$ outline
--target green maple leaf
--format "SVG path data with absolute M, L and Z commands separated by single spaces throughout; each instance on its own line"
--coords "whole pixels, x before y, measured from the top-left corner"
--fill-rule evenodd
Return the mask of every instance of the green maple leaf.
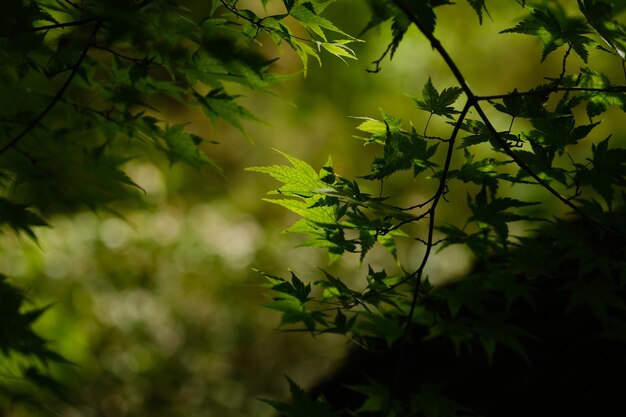
M 590 119 L 603 113 L 608 110 L 611 106 L 615 105 L 626 112 L 626 93 L 615 91 L 609 91 L 612 87 L 610 80 L 606 75 L 588 68 L 583 68 L 579 74 L 574 76 L 564 78 L 564 85 L 571 87 L 580 87 L 593 89 L 596 91 L 579 92 L 578 99 L 587 100 L 587 106 L 586 108 L 587 114 Z M 604 89 L 608 91 L 597 91 Z
M 620 148 L 608 148 L 609 137 L 597 144 L 592 144 L 592 158 L 588 160 L 592 163 L 592 169 L 582 165 L 577 165 L 580 179 L 582 185 L 591 185 L 605 200 L 610 207 L 614 198 L 615 186 L 620 187 L 626 186 L 626 149 Z
M 542 117 L 546 115 L 545 103 L 548 97 L 544 94 L 532 94 L 522 95 L 517 93 L 517 90 L 512 90 L 514 91 L 502 99 L 502 103 L 495 103 L 494 106 L 498 111 L 508 114 L 515 118 L 519 117 L 524 118 L 535 118 Z M 531 93 L 534 90 L 530 90 Z
M 460 170 L 449 170 L 448 178 L 457 178 L 466 183 L 473 183 L 479 185 L 486 185 L 494 196 L 498 188 L 499 179 L 508 178 L 505 174 L 501 174 L 496 171 L 497 167 L 509 164 L 511 162 L 503 161 L 498 161 L 493 158 L 489 158 L 474 160 L 474 155 L 464 148 L 465 160 Z
M 198 146 L 206 141 L 198 136 L 185 132 L 184 129 L 185 125 L 182 124 L 169 127 L 165 130 L 161 132 L 164 140 L 167 146 L 163 149 L 171 162 L 173 163 L 181 161 L 195 168 L 200 168 L 208 165 L 214 167 L 216 170 L 221 171 L 218 165 L 205 154 Z
M 486 231 L 490 228 L 494 230 L 500 242 L 505 243 L 508 237 L 509 231 L 507 223 L 522 220 L 531 220 L 530 217 L 507 211 L 511 208 L 519 208 L 539 204 L 536 202 L 526 202 L 511 198 L 495 198 L 489 199 L 486 192 L 486 187 L 483 187 L 473 200 L 469 195 L 467 196 L 468 204 L 473 214 L 470 216 L 469 221 L 475 221 L 481 229 Z
M 423 30 L 428 33 L 433 33 L 436 25 L 436 16 L 434 10 L 436 7 L 452 3 L 446 0 L 402 0 L 391 2 L 386 1 L 368 0 L 372 13 L 371 19 L 361 33 L 363 33 L 391 19 L 392 40 L 388 47 L 392 59 L 404 36 L 411 24 L 414 18 Z M 479 2 L 483 0 L 476 0 Z
M 480 24 L 481 23 L 482 25 L 483 14 L 483 10 L 489 17 L 489 13 L 487 9 L 485 4 L 485 0 L 467 0 L 478 16 Z
M 624 6 L 621 1 L 615 1 L 613 5 L 605 1 L 589 0 L 578 0 L 578 4 L 581 11 L 587 19 L 589 25 L 593 27 L 607 44 L 622 60 L 626 59 L 626 26 L 616 21 L 614 17 Z
M 513 151 L 528 167 L 533 172 L 543 179 L 549 182 L 553 179 L 558 181 L 563 184 L 566 184 L 566 176 L 564 170 L 553 166 L 553 162 L 555 157 L 555 151 L 551 147 L 542 145 L 532 138 L 528 138 L 532 148 L 532 152 L 524 150 L 515 150 Z M 526 170 L 520 169 L 516 177 L 518 179 L 526 178 L 530 175 Z
M 580 140 L 584 139 L 599 122 L 586 125 L 576 126 L 576 121 L 573 115 L 566 115 L 557 117 L 532 119 L 531 123 L 536 130 L 530 132 L 530 138 L 545 146 L 549 147 L 560 154 L 562 154 L 567 146 L 576 144 Z
M 417 106 L 421 109 L 430 113 L 453 119 L 453 115 L 459 113 L 459 112 L 452 107 L 463 91 L 460 87 L 455 87 L 445 88 L 440 94 L 434 86 L 430 77 L 429 78 L 422 91 L 422 100 L 414 96 L 410 96 Z
M 302 303 L 304 303 L 309 300 L 309 296 L 311 291 L 311 283 L 305 285 L 292 271 L 291 273 L 292 278 L 291 283 L 284 279 L 279 277 L 267 274 L 263 274 L 270 283 L 265 286 L 277 292 L 290 295 L 294 297 Z
M 307 392 L 288 377 L 286 377 L 288 381 L 291 395 L 291 401 L 284 402 L 267 399 L 260 399 L 271 406 L 286 417 L 341 417 L 341 411 L 333 411 L 329 404 L 322 400 L 315 400 L 310 397 Z
M 314 2 L 296 0 L 288 10 L 290 16 L 297 20 L 299 22 L 307 29 L 319 36 L 323 41 L 327 40 L 324 30 L 334 32 L 352 39 L 352 37 L 338 28 L 329 20 L 319 15 L 323 8 L 315 7 L 315 5 L 323 4 L 325 7 L 333 1 L 322 3 L 312 3 Z
M 371 134 L 370 138 L 364 138 L 356 136 L 355 137 L 369 143 L 375 143 L 381 145 L 385 145 L 386 139 L 389 133 L 393 134 L 407 132 L 401 128 L 401 120 L 389 114 L 382 112 L 383 117 L 382 121 L 376 119 L 365 117 L 354 117 L 355 119 L 364 120 L 356 129 Z
M 232 96 L 223 91 L 221 88 L 212 90 L 205 96 L 196 95 L 196 98 L 209 118 L 214 122 L 220 117 L 234 126 L 243 133 L 246 134 L 246 131 L 241 122 L 243 120 L 260 121 L 252 113 L 242 106 L 238 105 L 235 100 L 239 96 Z
M 588 59 L 587 45 L 595 45 L 595 41 L 587 36 L 590 32 L 585 21 L 581 19 L 565 17 L 563 11 L 559 9 L 560 20 L 549 8 L 544 9 L 532 9 L 530 16 L 512 28 L 500 32 L 503 33 L 517 33 L 538 36 L 543 44 L 543 48 L 541 61 L 543 62 L 549 54 L 564 45 L 569 45 L 580 58 L 586 63 Z
M 25 233 L 28 236 L 33 240 L 37 242 L 37 238 L 33 230 L 33 227 L 42 226 L 48 226 L 48 224 L 36 213 L 30 209 L 27 205 L 14 203 L 0 196 L 0 225 L 8 225 L 17 232 Z
M 413 130 L 411 134 L 388 132 L 384 147 L 384 154 L 383 158 L 376 158 L 371 166 L 373 174 L 363 177 L 369 179 L 381 179 L 387 177 L 396 172 L 413 168 L 413 175 L 416 176 L 428 168 L 437 165 L 429 160 L 435 155 L 439 144 L 428 146 L 428 142 L 422 138 Z
M 319 190 L 329 189 L 329 185 L 322 181 L 319 174 L 308 164 L 304 161 L 277 150 L 276 151 L 288 160 L 292 166 L 277 165 L 262 167 L 250 167 L 245 169 L 248 171 L 258 172 L 267 174 L 284 184 L 273 193 L 288 196 L 292 196 L 304 198 L 309 198 L 316 194 Z
M 246 170 L 268 174 L 284 184 L 276 190 L 270 193 L 294 198 L 266 199 L 266 201 L 282 206 L 303 217 L 287 230 L 290 232 L 303 233 L 311 238 L 300 246 L 309 246 L 327 248 L 331 256 L 331 260 L 334 260 L 345 251 L 352 252 L 357 249 L 354 242 L 346 239 L 343 228 L 339 223 L 340 218 L 345 214 L 345 209 L 342 209 L 335 195 L 341 195 L 341 191 L 334 188 L 324 180 L 328 181 L 328 172 L 333 168 L 328 166 L 319 174 L 307 163 L 289 155 L 278 151 L 291 163 L 292 167 L 280 165 L 247 168 Z

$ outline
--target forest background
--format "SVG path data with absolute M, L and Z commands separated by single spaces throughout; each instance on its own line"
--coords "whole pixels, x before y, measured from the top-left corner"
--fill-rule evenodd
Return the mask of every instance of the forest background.
M 380 110 L 422 126 L 429 115 L 419 113 L 409 95 L 419 95 L 430 77 L 435 86 L 455 86 L 454 76 L 421 34 L 412 27 L 390 61 L 382 61 L 380 72 L 372 73 L 373 65 L 390 42 L 388 24 L 358 36 L 366 41 L 349 44 L 358 59 L 338 59 L 322 52 L 322 66 L 311 58 L 304 77 L 301 59 L 286 45 L 278 49 L 260 36 L 263 45 L 252 45 L 268 59 L 280 57 L 271 67 L 273 73 L 290 75 L 270 89 L 275 95 L 232 86 L 234 92 L 246 95 L 238 100 L 260 121 L 245 121 L 241 128 L 221 119 L 212 121 L 199 109 L 188 109 L 163 99 L 156 101 L 171 124 L 191 122 L 185 130 L 216 142 L 201 147 L 220 168 L 204 167 L 197 169 L 167 159 L 157 153 L 133 148 L 121 166 L 140 188 L 133 199 L 111 204 L 108 210 L 93 211 L 83 206 L 64 211 L 54 207 L 46 221 L 50 227 L 35 227 L 36 239 L 9 231 L 0 236 L 0 266 L 11 284 L 25 290 L 30 308 L 50 305 L 35 323 L 36 332 L 49 341 L 49 346 L 74 365 L 51 365 L 52 372 L 66 388 L 58 388 L 72 399 L 60 404 L 42 394 L 42 409 L 12 405 L 9 416 L 48 414 L 48 406 L 67 416 L 270 416 L 273 410 L 257 398 L 282 398 L 288 394 L 284 374 L 306 386 L 328 372 L 341 357 L 346 342 L 342 336 L 324 335 L 311 339 L 309 334 L 275 331 L 279 315 L 264 307 L 268 293 L 260 287 L 265 280 L 254 268 L 284 276 L 290 268 L 313 281 L 320 274 L 319 265 L 334 273 L 358 280 L 369 265 L 359 265 L 358 254 L 346 256 L 329 266 L 327 254 L 316 248 L 294 248 L 304 240 L 301 236 L 283 233 L 297 218 L 282 208 L 261 200 L 277 184 L 270 178 L 246 171 L 247 167 L 284 163 L 275 148 L 320 168 L 332 154 L 335 170 L 348 178 L 367 174 L 378 150 L 352 138 L 362 120 L 350 116 L 380 118 Z M 438 11 L 439 38 L 456 60 L 475 92 L 486 95 L 531 88 L 542 82 L 545 74 L 560 74 L 563 54 L 553 54 L 538 65 L 542 45 L 529 37 L 497 34 L 515 25 L 524 14 L 517 2 L 492 2 L 481 26 L 471 5 L 464 3 Z M 343 0 L 328 7 L 324 15 L 344 32 L 357 36 L 367 24 L 371 14 L 365 1 Z M 467 249 L 453 246 L 431 258 L 427 271 L 432 280 L 457 278 L 469 269 L 473 257 Z M 409 203 L 421 194 L 410 175 L 386 184 L 386 191 Z M 623 137 L 624 127 L 621 109 L 609 109 L 599 130 Z M 399 255 L 414 267 L 424 249 L 418 241 L 399 246 Z M 610 79 L 622 80 L 622 69 L 613 56 L 599 51 L 595 62 L 606 62 Z M 2 385 L 19 386 L 14 379 L 15 358 L 2 356 Z M 374 250 L 367 263 L 376 269 L 395 264 L 384 250 Z M 546 194 L 524 196 L 545 202 L 558 214 L 567 210 Z M 468 217 L 453 204 L 442 204 L 443 217 Z M 465 190 L 456 190 L 447 195 L 448 201 L 465 200 Z M 240 1 L 238 7 L 262 11 L 258 4 Z M 433 123 L 432 134 L 445 131 L 447 125 Z M 572 60 L 567 67 L 576 70 L 582 63 Z

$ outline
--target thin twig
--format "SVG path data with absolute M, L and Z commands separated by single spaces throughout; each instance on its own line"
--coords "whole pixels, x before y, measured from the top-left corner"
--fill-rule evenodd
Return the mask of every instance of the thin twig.
M 72 71 L 53 98 L 38 116 L 16 136 L 1 148 L 0 149 L 0 155 L 3 154 L 14 146 L 37 126 L 41 121 L 55 106 L 59 102 L 77 74 L 84 60 L 97 33 L 101 27 L 103 22 L 98 20 L 84 49 L 76 62 Z
M 567 60 L 571 52 L 573 47 L 572 43 L 569 43 L 568 49 L 564 55 L 562 62 L 562 69 L 558 79 L 555 86 L 556 86 L 560 85 L 564 78 L 566 73 L 566 68 Z
M 111 48 L 99 45 L 92 45 L 91 48 L 101 50 L 109 53 L 114 56 L 138 64 L 140 64 L 148 62 L 152 63 L 148 57 L 139 58 L 123 54 Z
M 61 23 L 42 26 L 34 27 L 19 33 L 33 32 L 49 30 L 58 29 L 74 26 L 82 26 L 91 23 L 96 22 L 96 19 L 83 19 L 81 20 Z
M 374 64 L 374 70 L 366 69 L 366 72 L 371 73 L 378 73 L 381 69 L 380 63 L 381 65 L 381 63 L 388 54 L 390 51 L 394 43 L 390 43 L 380 57 L 376 60 L 371 63 Z
M 434 196 L 424 202 L 411 206 L 404 208 L 400 208 L 400 210 L 404 211 L 408 211 L 413 210 L 417 208 L 422 208 L 424 207 L 432 201 L 434 200 Z M 447 139 L 446 142 L 448 141 Z
M 236 5 L 229 5 L 226 0 L 220 0 L 220 1 L 224 7 L 236 16 L 256 26 L 258 35 L 258 31 L 262 30 L 268 33 L 274 33 L 279 35 L 283 39 L 291 45 L 290 40 L 291 38 L 306 42 L 314 42 L 313 40 L 304 38 L 291 34 L 287 35 L 283 32 L 263 25 L 262 23 L 265 18 L 260 18 L 257 20 L 248 17 L 239 12 Z

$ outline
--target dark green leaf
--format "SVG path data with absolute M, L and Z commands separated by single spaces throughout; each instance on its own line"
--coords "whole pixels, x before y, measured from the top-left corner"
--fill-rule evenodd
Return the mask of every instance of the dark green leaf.
M 411 395 L 410 404 L 411 415 L 419 415 L 425 417 L 455 417 L 463 415 L 470 411 L 452 400 L 445 397 L 441 392 L 444 387 L 444 384 L 423 384 L 418 392 Z
M 48 224 L 36 213 L 26 205 L 14 203 L 0 196 L 0 226 L 9 226 L 17 232 L 21 232 L 24 233 L 36 242 L 37 238 L 32 228 L 38 226 L 48 226 Z
M 544 9 L 532 9 L 529 17 L 524 20 L 512 28 L 503 31 L 500 33 L 517 33 L 538 36 L 543 44 L 542 61 L 552 52 L 564 45 L 569 45 L 586 63 L 588 58 L 587 46 L 596 44 L 593 40 L 586 35 L 590 33 L 585 22 L 577 18 L 571 18 L 565 17 L 562 9 L 557 9 L 561 17 L 562 22 L 549 8 Z
M 270 405 L 285 417 L 339 417 L 342 413 L 332 410 L 329 404 L 321 400 L 314 400 L 308 395 L 306 391 L 299 386 L 288 377 L 286 377 L 289 383 L 291 397 L 291 401 L 287 402 L 283 402 L 265 399 L 260 400 Z
M 485 0 L 467 0 L 468 2 L 472 7 L 475 11 L 478 16 L 480 24 L 481 23 L 482 25 L 483 15 L 483 10 L 488 16 L 489 14 L 485 4 Z
M 593 27 L 606 43 L 622 60 L 626 59 L 626 26 L 615 19 L 616 14 L 626 6 L 620 1 L 612 1 L 610 2 L 598 0 L 578 0 L 578 4 L 581 11 L 587 19 L 588 23 Z
M 452 107 L 463 91 L 461 88 L 457 87 L 446 88 L 440 94 L 433 85 L 431 79 L 429 78 L 422 92 L 422 98 L 421 100 L 414 96 L 410 96 L 418 107 L 423 110 L 431 113 L 453 119 L 453 115 L 459 113 Z
M 532 119 L 531 123 L 536 130 L 530 133 L 530 137 L 538 143 L 549 148 L 554 152 L 562 154 L 567 146 L 573 145 L 584 139 L 599 122 L 586 125 L 576 126 L 576 122 L 574 116 L 568 115 L 552 118 L 546 118 Z

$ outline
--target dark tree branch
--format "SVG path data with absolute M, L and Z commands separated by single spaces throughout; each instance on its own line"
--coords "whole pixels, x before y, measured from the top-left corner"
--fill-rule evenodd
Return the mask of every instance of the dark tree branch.
M 37 127 L 42 120 L 55 106 L 63 97 L 65 92 L 72 82 L 77 74 L 84 60 L 97 33 L 100 29 L 102 25 L 102 21 L 97 21 L 97 22 L 84 49 L 73 67 L 72 71 L 63 84 L 59 89 L 53 98 L 44 109 L 40 112 L 36 118 L 29 123 L 23 130 L 0 149 L 0 156 L 13 147 L 36 127 Z
M 453 74 L 466 95 L 470 106 L 475 108 L 480 117 L 493 137 L 502 148 L 506 155 L 510 157 L 521 169 L 529 174 L 535 181 L 564 204 L 571 208 L 576 213 L 612 233 L 618 233 L 613 230 L 603 225 L 591 217 L 567 198 L 563 196 L 548 183 L 540 177 L 513 151 L 508 143 L 499 133 L 495 128 L 480 105 L 477 97 L 469 86 L 464 76 L 455 62 L 433 33 L 426 29 L 422 23 L 418 20 L 410 8 L 398 0 L 391 0 L 422 33 L 430 42 L 432 47 L 437 51 Z
M 482 101 L 497 100 L 512 97 L 526 96 L 535 95 L 539 96 L 559 92 L 593 92 L 616 93 L 626 93 L 626 86 L 612 86 L 605 88 L 577 87 L 561 87 L 532 90 L 521 92 L 514 92 L 503 94 L 484 96 L 475 96 L 476 101 Z
M 393 394 L 399 384 L 402 368 L 402 362 L 406 355 L 406 351 L 408 344 L 408 334 L 419 296 L 420 286 L 422 282 L 424 269 L 428 262 L 432 249 L 435 245 L 433 241 L 435 225 L 435 217 L 437 206 L 441 199 L 445 193 L 447 176 L 450 170 L 455 141 L 460 130 L 463 121 L 473 104 L 468 100 L 465 104 L 448 142 L 448 148 L 438 188 L 434 196 L 427 213 L 429 213 L 428 234 L 426 241 L 426 250 L 424 254 L 420 265 L 416 271 L 407 277 L 407 280 L 416 278 L 415 286 L 413 290 L 411 304 L 407 317 L 400 349 L 397 365 L 395 369 L 394 380 L 390 390 L 389 398 L 383 416 L 387 416 L 391 409 Z
M 23 32 L 34 32 L 48 30 L 59 29 L 74 26 L 81 26 L 98 21 L 95 19 L 83 19 L 81 20 L 61 23 L 42 26 L 35 27 Z
M 453 74 L 467 97 L 467 101 L 459 118 L 455 125 L 450 141 L 443 170 L 438 189 L 427 212 L 429 214 L 428 235 L 426 242 L 426 250 L 421 263 L 415 272 L 409 275 L 403 282 L 415 278 L 410 308 L 407 316 L 397 364 L 395 368 L 394 380 L 390 389 L 389 395 L 383 416 L 388 416 L 392 408 L 394 393 L 400 381 L 400 374 L 403 368 L 402 363 L 406 354 L 410 326 L 420 294 L 420 285 L 422 281 L 424 269 L 428 262 L 433 245 L 433 237 L 434 233 L 436 208 L 444 193 L 447 176 L 449 172 L 455 139 L 459 132 L 463 119 L 472 106 L 477 112 L 488 130 L 505 152 L 521 169 L 525 171 L 539 184 L 566 205 L 582 216 L 591 220 L 606 229 L 609 229 L 593 219 L 541 178 L 513 151 L 508 143 L 495 128 L 480 105 L 478 98 L 468 84 L 464 76 L 455 62 L 433 33 L 425 28 L 409 7 L 399 0 L 392 0 L 393 4 L 404 13 L 409 20 L 416 26 L 429 41 L 432 47 L 437 51 Z M 568 50 L 563 60 L 563 70 L 570 51 Z M 564 69 L 559 78 L 559 84 L 564 76 Z M 554 92 L 554 89 L 548 91 Z

